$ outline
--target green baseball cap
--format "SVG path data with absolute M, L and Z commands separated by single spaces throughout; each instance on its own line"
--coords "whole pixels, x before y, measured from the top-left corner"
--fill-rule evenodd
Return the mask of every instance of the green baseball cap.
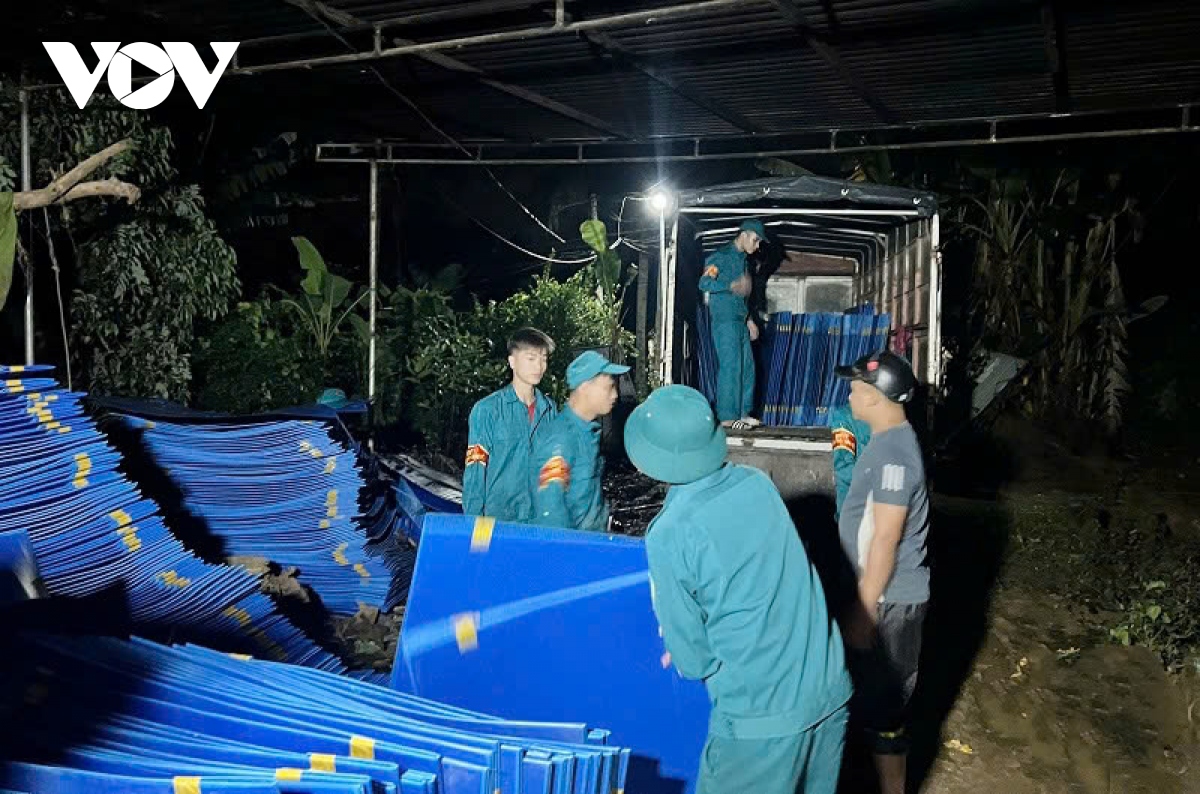
M 741 224 L 739 228 L 739 232 L 743 232 L 747 231 L 754 232 L 763 242 L 769 242 L 764 225 L 759 219 L 748 219 Z
M 616 376 L 629 372 L 630 367 L 613 363 L 597 351 L 589 350 L 576 357 L 567 368 L 566 378 L 568 387 L 573 389 L 601 374 Z

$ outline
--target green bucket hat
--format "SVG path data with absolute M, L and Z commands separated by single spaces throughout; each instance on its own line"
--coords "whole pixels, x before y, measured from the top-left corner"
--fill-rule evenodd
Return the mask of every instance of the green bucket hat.
M 344 391 L 336 388 L 326 388 L 317 400 L 318 404 L 324 405 L 337 410 L 346 406 L 349 402 Z
M 684 385 L 670 385 L 657 389 L 631 413 L 625 425 L 624 440 L 629 459 L 638 469 L 651 478 L 673 484 L 685 484 L 702 478 L 718 470 L 724 464 L 727 452 L 726 434 L 716 421 L 711 406 L 700 392 Z

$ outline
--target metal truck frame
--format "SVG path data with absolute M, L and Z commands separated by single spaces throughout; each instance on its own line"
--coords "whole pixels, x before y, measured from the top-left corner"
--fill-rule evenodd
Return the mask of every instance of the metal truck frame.
M 810 176 L 758 180 L 683 192 L 665 202 L 659 197 L 659 262 L 655 337 L 659 375 L 663 383 L 695 383 L 695 352 L 692 340 L 698 279 L 704 255 L 733 238 L 742 219 L 753 216 L 765 222 L 769 236 L 782 242 L 786 251 L 852 260 L 853 268 L 844 272 L 850 304 L 835 308 L 806 306 L 806 285 L 795 290 L 799 304 L 786 307 L 794 311 L 839 311 L 868 301 L 892 317 L 888 348 L 907 347 L 916 372 L 929 397 L 935 396 L 942 380 L 940 218 L 935 195 L 926 192 Z M 825 427 L 762 427 L 747 431 L 728 431 L 730 460 L 756 466 L 770 475 L 786 500 L 816 494 L 832 495 L 831 432 Z M 786 276 L 772 275 L 765 286 L 769 289 Z M 792 292 L 792 285 L 785 285 L 780 294 Z

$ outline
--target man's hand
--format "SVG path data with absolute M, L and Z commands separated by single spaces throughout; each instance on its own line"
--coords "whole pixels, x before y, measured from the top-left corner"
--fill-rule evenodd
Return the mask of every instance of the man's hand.
M 757 341 L 759 337 L 759 330 L 756 324 L 752 319 L 748 319 L 746 323 L 751 342 Z
M 669 652 L 665 652 L 660 659 L 661 666 L 665 669 L 669 668 L 671 664 L 671 656 Z
M 750 294 L 752 287 L 752 282 L 749 274 L 744 273 L 730 284 L 730 292 L 741 297 L 745 297 Z
M 859 650 L 867 650 L 874 644 L 877 630 L 876 610 L 868 607 L 860 601 L 856 601 L 847 615 L 842 628 L 843 638 L 849 647 Z

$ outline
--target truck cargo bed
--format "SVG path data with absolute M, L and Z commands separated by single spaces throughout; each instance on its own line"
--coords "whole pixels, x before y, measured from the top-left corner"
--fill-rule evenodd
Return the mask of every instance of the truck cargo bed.
M 834 493 L 831 434 L 827 427 L 761 427 L 750 430 L 726 429 L 730 462 L 753 466 L 767 473 L 779 489 L 785 500 L 817 495 L 833 498 Z

